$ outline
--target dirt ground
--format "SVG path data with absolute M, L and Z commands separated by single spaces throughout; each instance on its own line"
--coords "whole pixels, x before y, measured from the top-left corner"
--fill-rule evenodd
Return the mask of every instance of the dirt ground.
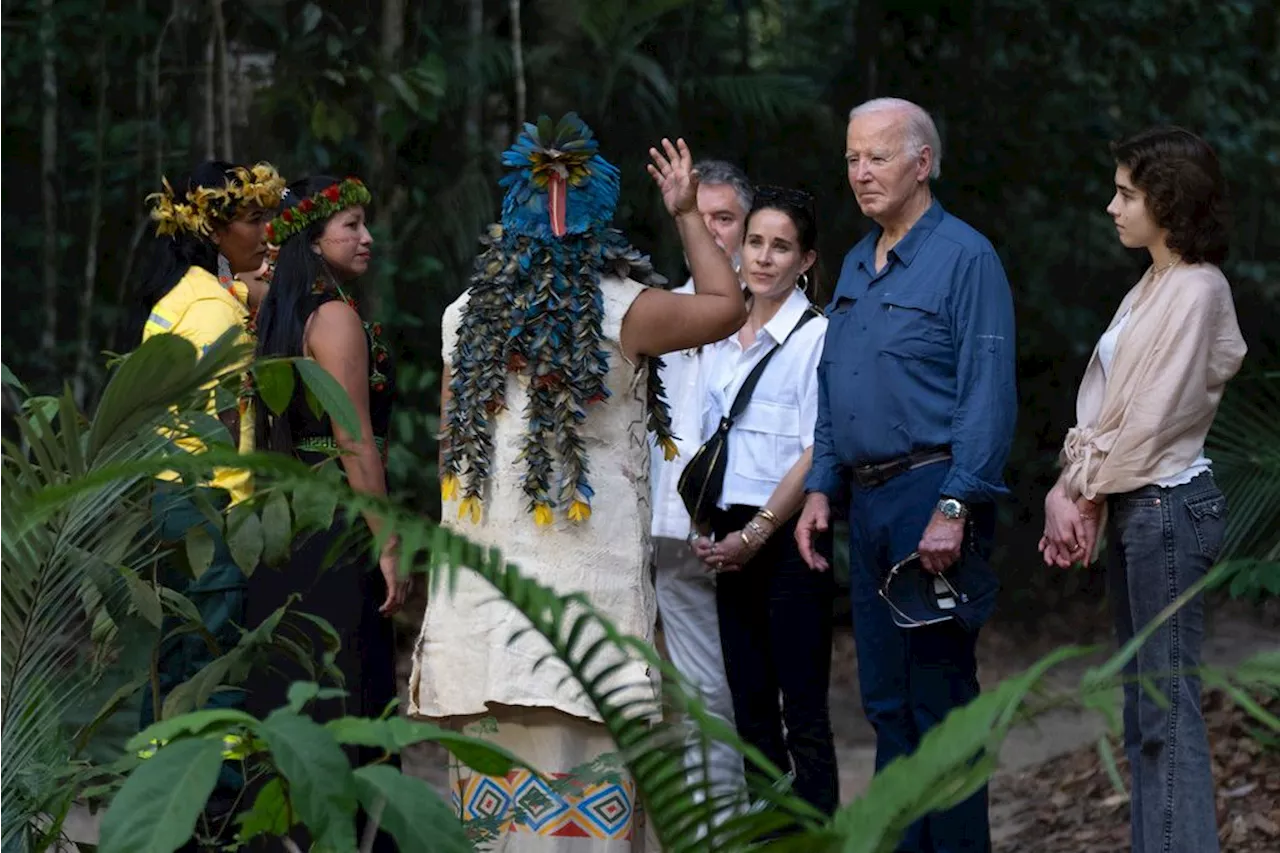
M 1001 752 L 1000 768 L 992 784 L 992 831 L 997 853 L 1102 853 L 1127 849 L 1128 799 L 1114 788 L 1095 746 L 1107 730 L 1106 720 L 1091 712 L 1060 708 L 1012 731 Z M 1207 699 L 1214 741 L 1224 853 L 1249 853 L 1280 850 L 1280 836 L 1268 833 L 1280 823 L 1280 743 L 1264 751 L 1251 736 L 1241 711 L 1216 695 Z M 987 688 L 1022 670 L 1061 644 L 1102 645 L 1112 650 L 1104 610 L 1089 606 L 1042 622 L 1035 633 L 994 624 L 984 631 L 979 644 L 980 680 Z M 835 636 L 830 700 L 840 773 L 842 801 L 848 802 L 864 791 L 874 771 L 874 736 L 860 709 L 853 635 L 846 627 Z M 1207 623 L 1204 658 L 1207 667 L 1229 667 L 1263 650 L 1280 648 L 1280 615 L 1235 602 L 1218 602 L 1211 610 Z M 444 753 L 428 747 L 406 756 L 406 769 L 443 790 L 448 786 Z M 1088 667 L 1105 658 L 1105 653 L 1067 663 L 1051 676 L 1050 689 L 1069 690 Z M 401 662 L 406 684 L 408 659 Z

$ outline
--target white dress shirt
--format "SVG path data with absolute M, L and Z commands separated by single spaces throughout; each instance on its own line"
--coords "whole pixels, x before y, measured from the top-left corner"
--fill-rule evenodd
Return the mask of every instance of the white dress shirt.
M 1098 358 L 1103 371 L 1104 377 L 1110 373 L 1116 348 L 1123 330 L 1128 322 L 1130 314 L 1126 312 L 1099 340 L 1098 349 Z M 1211 470 L 1211 462 L 1202 449 L 1197 458 L 1184 470 L 1165 478 L 1154 481 L 1154 485 L 1165 487 L 1173 487 L 1189 483 L 1200 474 Z
M 691 531 L 691 520 L 677 491 L 678 480 L 687 464 L 701 445 L 701 424 L 705 386 L 703 365 L 707 351 L 706 347 L 669 353 L 663 356 L 662 376 L 678 454 L 674 461 L 665 461 L 662 450 L 655 445 L 651 447 L 652 536 L 684 540 Z M 671 292 L 692 295 L 696 291 L 691 279 Z
M 786 345 L 769 361 L 744 410 L 729 432 L 727 468 L 719 505 L 722 509 L 732 505 L 764 506 L 783 477 L 813 443 L 818 403 L 817 366 L 822 353 L 827 323 L 824 317 L 813 318 L 787 339 L 811 303 L 797 288 L 759 332 L 751 345 L 744 350 L 736 334 L 718 343 L 703 354 L 707 389 L 702 421 L 702 437 L 705 442 L 716 430 L 722 417 L 727 416 L 737 392 L 755 365 L 770 351 L 786 340 Z

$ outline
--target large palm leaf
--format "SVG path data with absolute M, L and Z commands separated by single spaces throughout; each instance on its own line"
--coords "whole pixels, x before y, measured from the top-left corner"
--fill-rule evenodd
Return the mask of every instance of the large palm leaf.
M 1206 443 L 1207 455 L 1212 459 L 1215 477 L 1228 498 L 1230 509 L 1223 557 L 1280 561 L 1280 418 L 1280 373 L 1269 372 L 1236 379 L 1223 398 L 1215 423 Z
M 39 496 L 77 481 L 91 480 L 101 471 L 169 455 L 172 446 L 156 431 L 161 425 L 195 432 L 210 440 L 222 429 L 214 419 L 201 415 L 208 385 L 246 354 L 230 333 L 199 359 L 192 345 L 171 335 L 153 338 L 124 360 L 106 388 L 93 419 L 84 420 L 66 391 L 54 407 L 31 406 L 13 418 L 23 443 L 4 441 L 2 523 L 2 641 L 0 645 L 0 689 L 3 695 L 0 789 L 4 804 L 3 842 L 7 850 L 31 830 L 32 820 L 59 800 L 49 786 L 58 779 L 50 770 L 64 765 L 74 750 L 61 729 L 65 711 L 73 706 L 94 678 L 93 668 L 75 665 L 89 643 L 90 633 L 99 614 L 119 618 L 128 605 L 133 569 L 146 559 L 142 534 L 150 520 L 143 487 L 146 475 L 113 477 L 57 503 L 41 502 Z

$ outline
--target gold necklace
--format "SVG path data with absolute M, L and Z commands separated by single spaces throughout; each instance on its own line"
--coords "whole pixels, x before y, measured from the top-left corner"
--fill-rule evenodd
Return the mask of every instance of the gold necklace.
M 1157 268 L 1153 263 L 1152 268 L 1151 277 L 1154 279 L 1160 276 L 1164 272 L 1170 269 L 1177 264 L 1181 259 L 1176 258 L 1164 265 Z

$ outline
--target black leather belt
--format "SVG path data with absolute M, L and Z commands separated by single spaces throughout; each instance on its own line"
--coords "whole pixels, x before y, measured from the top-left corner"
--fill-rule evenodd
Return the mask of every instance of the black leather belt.
M 854 467 L 850 469 L 854 480 L 860 487 L 866 489 L 878 487 L 896 476 L 927 465 L 951 459 L 950 447 L 938 447 L 914 452 L 900 458 L 881 463 L 877 463 Z

